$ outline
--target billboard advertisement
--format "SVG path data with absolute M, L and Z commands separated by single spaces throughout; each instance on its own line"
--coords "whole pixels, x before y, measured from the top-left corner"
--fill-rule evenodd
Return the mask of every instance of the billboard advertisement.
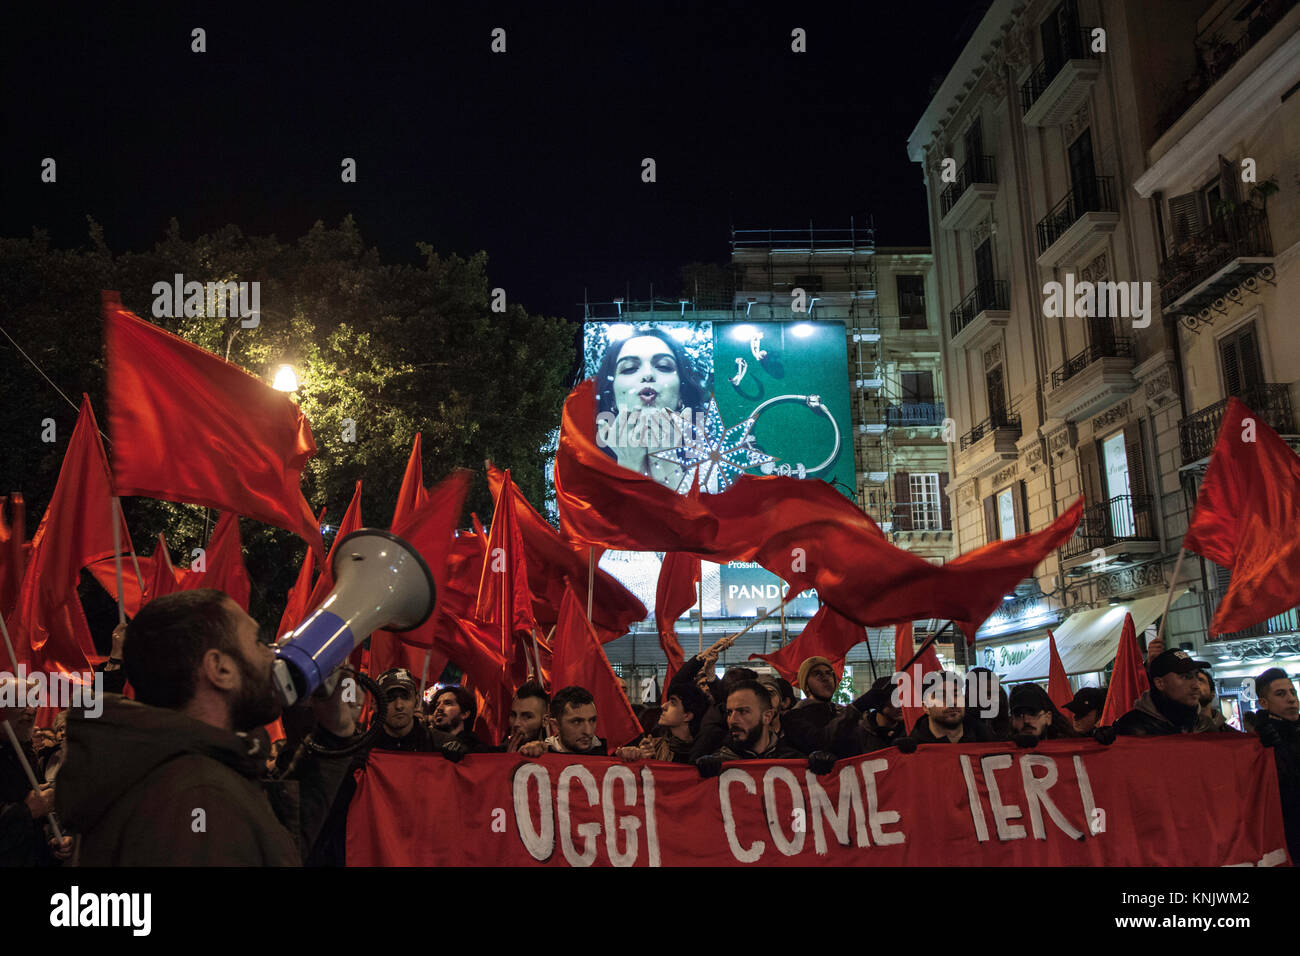
M 686 495 L 698 483 L 702 494 L 722 493 L 740 474 L 781 475 L 828 481 L 849 494 L 855 483 L 850 416 L 845 327 L 839 322 L 725 322 L 669 320 L 640 323 L 630 321 L 589 323 L 584 326 L 584 372 L 596 381 L 597 414 L 592 426 L 597 444 L 613 459 Z M 704 617 L 749 617 L 778 604 L 789 588 L 780 579 L 756 565 L 738 561 L 720 565 L 704 563 Z M 600 563 L 652 609 L 662 554 L 611 552 Z M 809 617 L 818 610 L 815 593 L 807 592 L 790 603 L 788 614 Z

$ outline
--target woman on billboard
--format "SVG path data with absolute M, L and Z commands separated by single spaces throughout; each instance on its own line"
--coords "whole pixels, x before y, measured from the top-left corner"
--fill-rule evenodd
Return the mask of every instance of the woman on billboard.
M 691 416 L 706 405 L 707 395 L 699 374 L 681 344 L 660 328 L 645 328 L 608 345 L 596 371 L 597 405 L 596 439 L 599 446 L 621 466 L 646 475 L 671 488 L 678 488 L 683 476 L 681 467 L 651 454 L 681 445 L 684 430 L 691 428 Z

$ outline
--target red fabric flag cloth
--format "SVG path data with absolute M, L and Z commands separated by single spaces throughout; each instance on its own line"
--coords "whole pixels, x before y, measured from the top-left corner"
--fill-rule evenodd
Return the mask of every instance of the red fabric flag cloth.
M 840 614 L 829 605 L 824 604 L 797 637 L 782 649 L 768 654 L 751 654 L 749 659 L 761 659 L 774 666 L 780 675 L 797 687 L 796 680 L 800 664 L 809 657 L 820 656 L 831 661 L 837 680 L 841 679 L 848 650 L 867 637 L 864 628 Z
M 633 550 L 681 551 L 718 561 L 755 561 L 788 583 L 795 594 L 815 587 L 823 602 L 863 626 L 882 626 L 935 616 L 954 619 L 972 644 L 979 626 L 1003 600 L 1004 595 L 1073 534 L 1082 513 L 1082 497 L 1046 529 L 988 545 L 940 566 L 888 543 L 876 523 L 826 482 L 785 477 L 741 476 L 727 492 L 693 501 L 647 477 L 620 467 L 599 449 L 590 435 L 595 417 L 593 381 L 577 386 L 566 400 L 555 466 L 555 485 L 562 526 L 570 537 L 606 547 Z
M 1102 713 L 1096 726 L 1109 726 L 1134 707 L 1135 702 L 1149 687 L 1149 680 L 1142 659 L 1131 615 L 1126 615 Z
M 202 505 L 238 514 L 298 533 L 323 557 L 323 542 L 312 512 L 300 489 L 300 474 L 305 462 L 315 454 L 316 446 L 304 414 L 292 400 L 231 363 L 124 310 L 117 292 L 102 292 L 106 348 L 107 421 L 113 441 L 113 475 L 118 494 L 143 496 Z
M 1210 636 L 1239 631 L 1300 605 L 1300 490 L 1300 459 L 1265 421 L 1236 398 L 1230 398 L 1183 545 L 1232 572 L 1229 585 L 1210 626 Z
M 1073 700 L 1073 693 L 1070 687 L 1069 680 L 1062 663 L 1052 631 L 1049 628 L 1049 679 L 1047 691 L 1049 698 L 1058 710 L 1068 717 L 1070 713 L 1064 707 Z
M 924 715 L 924 707 L 908 704 L 909 699 L 918 699 L 924 684 L 925 674 L 941 671 L 942 667 L 932 644 L 929 644 L 908 670 L 908 680 L 903 686 L 902 718 L 908 734 Z M 915 654 L 915 646 L 913 621 L 895 625 L 895 668 L 901 670 Z
M 285 607 L 276 634 L 277 639 L 294 630 L 306 617 L 311 608 L 308 603 L 312 590 L 312 579 L 315 571 L 316 559 L 315 552 L 308 547 L 298 575 L 287 596 Z M 319 525 L 324 523 L 326 509 L 322 509 L 317 519 Z
M 622 691 L 610 663 L 586 618 L 585 610 L 570 587 L 564 597 L 552 644 L 554 653 L 552 675 L 555 691 L 570 686 L 580 686 L 589 691 L 595 700 L 597 712 L 597 736 L 606 742 L 609 751 L 628 743 L 643 732 L 629 701 Z
M 360 529 L 362 524 L 360 495 L 363 483 L 359 479 L 354 486 L 354 493 L 335 533 L 325 560 L 307 601 L 308 612 L 320 605 L 334 587 L 333 568 L 333 559 L 338 543 L 348 535 Z
M 408 459 L 399 491 L 390 529 L 394 529 L 403 524 L 424 505 L 429 496 L 429 491 L 423 486 L 421 433 L 417 432 L 414 438 L 412 450 Z
M 533 508 L 521 491 L 512 483 L 516 518 L 522 539 L 535 620 L 543 634 L 557 622 L 566 582 L 572 586 L 585 609 L 590 556 L 589 547 L 566 540 Z M 611 575 L 597 567 L 594 576 L 594 598 L 592 604 L 592 626 L 603 644 L 627 634 L 632 624 L 645 618 L 647 610 L 640 600 Z M 489 462 L 487 466 L 489 486 L 495 499 L 499 495 L 506 474 Z
M 517 684 L 522 683 L 529 669 L 525 642 L 535 626 L 532 597 L 528 584 L 528 571 L 522 535 L 519 528 L 513 484 L 506 469 L 501 487 L 495 498 L 494 512 L 487 540 L 487 557 L 484 562 L 474 617 L 481 622 L 496 626 L 501 632 L 501 653 L 506 659 L 512 681 Z
M 223 512 L 214 529 L 204 554 L 204 571 L 198 571 L 191 567 L 184 582 L 184 589 L 212 588 L 223 592 L 232 598 L 244 611 L 248 612 L 251 586 L 243 560 L 238 516 L 230 512 Z
M 695 556 L 678 552 L 667 552 L 664 557 L 659 574 L 656 591 L 655 615 L 660 645 L 668 659 L 665 686 L 671 683 L 673 676 L 684 665 L 684 655 L 675 630 L 676 621 L 697 603 L 696 587 L 701 581 L 701 559 Z
M 26 563 L 25 501 L 19 492 L 0 499 L 0 616 L 8 617 L 17 603 Z M 5 513 L 7 504 L 9 517 Z
M 87 655 L 93 654 L 93 645 L 76 592 L 81 568 L 114 554 L 113 521 L 117 515 L 106 458 L 89 398 L 84 396 L 77 422 L 70 438 L 53 495 L 34 536 L 17 602 L 10 616 L 9 628 L 18 658 L 34 670 L 88 671 Z M 60 610 L 72 602 L 77 605 L 71 617 Z M 122 543 L 130 540 L 124 524 L 119 524 Z

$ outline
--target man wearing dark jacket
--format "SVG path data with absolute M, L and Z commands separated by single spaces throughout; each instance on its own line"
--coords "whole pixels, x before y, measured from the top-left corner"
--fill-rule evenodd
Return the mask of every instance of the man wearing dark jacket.
M 45 831 L 45 819 L 53 803 L 53 791 L 48 788 L 33 789 L 25 769 L 6 732 L 0 727 L 0 866 L 55 866 L 71 854 L 71 839 L 67 837 L 61 843 Z M 31 742 L 36 711 L 35 707 L 0 707 L 0 721 L 9 721 L 28 764 L 39 777 L 36 754 Z M 0 692 L 0 697 L 16 697 L 17 678 L 6 675 L 0 681 L 11 682 L 11 686 Z
M 1286 840 L 1293 863 L 1300 863 L 1300 705 L 1294 684 L 1281 668 L 1270 668 L 1255 679 L 1256 691 L 1261 710 L 1257 712 L 1256 730 L 1262 743 L 1273 748 L 1279 783 Z
M 911 733 L 898 741 L 898 747 L 905 748 L 905 742 L 912 745 L 923 743 L 976 743 L 989 742 L 996 739 L 993 733 L 975 713 L 968 712 L 956 680 L 944 679 L 927 688 L 924 695 L 925 715 L 917 721 Z
M 439 690 L 430 701 L 433 709 L 433 727 L 429 732 L 437 749 L 442 749 L 446 754 L 446 743 L 454 740 L 463 747 L 465 753 L 499 752 L 497 748 L 480 740 L 471 730 L 476 714 L 476 702 L 473 694 L 465 687 L 458 685 L 450 685 Z
M 372 749 L 411 752 L 429 752 L 439 749 L 427 726 L 417 713 L 417 684 L 410 672 L 405 668 L 397 667 L 386 671 L 378 678 L 377 683 L 387 702 L 382 730 Z M 364 762 L 364 755 L 359 759 Z
M 1043 740 L 1064 738 L 1076 736 L 1069 720 L 1058 711 L 1045 690 L 1039 684 L 1027 682 L 1014 686 L 1009 697 L 1012 735 L 1029 735 Z
M 799 667 L 796 684 L 806 697 L 780 717 L 781 731 L 791 745 L 805 753 L 827 748 L 826 729 L 844 710 L 844 706 L 834 703 L 832 699 L 839 681 L 831 662 L 824 657 L 814 656 L 804 660 Z
M 543 741 L 532 741 L 521 746 L 517 752 L 528 757 L 538 757 L 545 753 L 562 753 L 578 755 L 607 755 L 607 745 L 595 734 L 598 718 L 597 709 L 593 695 L 583 687 L 571 686 L 557 690 L 550 703 L 549 720 L 554 733 Z
M 1218 725 L 1202 712 L 1200 704 L 1200 685 L 1196 677 L 1196 671 L 1210 667 L 1208 663 L 1194 660 L 1182 649 L 1174 649 L 1163 652 L 1149 664 L 1151 686 L 1136 702 L 1134 708 L 1117 720 L 1112 728 L 1116 735 L 1148 736 L 1221 731 L 1235 732 L 1225 724 Z
M 894 704 L 892 698 L 894 688 L 892 676 L 886 675 L 877 679 L 868 691 L 843 708 L 841 714 L 831 721 L 824 732 L 824 746 L 841 758 L 873 752 L 893 745 L 906 731 L 900 710 Z
M 68 829 L 81 833 L 79 863 L 91 866 L 211 865 L 300 865 L 315 839 L 348 764 L 348 757 L 303 756 L 291 781 L 264 781 L 266 754 L 257 752 L 245 735 L 279 717 L 281 708 L 271 677 L 274 651 L 258 641 L 258 624 L 222 592 L 200 588 L 158 598 L 143 607 L 127 629 L 124 662 L 126 675 L 136 692 L 135 702 L 109 694 L 97 720 L 72 711 L 67 736 L 67 757 L 58 777 L 55 805 Z M 311 737 L 322 748 L 338 748 L 355 730 L 351 712 L 341 695 L 342 681 L 331 699 L 312 703 L 318 725 Z

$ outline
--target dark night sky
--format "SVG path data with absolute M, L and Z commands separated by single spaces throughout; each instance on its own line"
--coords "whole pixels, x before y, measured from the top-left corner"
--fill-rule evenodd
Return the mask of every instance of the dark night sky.
M 636 4 L 621 2 L 587 4 L 430 3 L 399 13 L 378 5 L 319 6 L 290 14 L 271 2 L 237 15 L 228 3 L 142 14 L 123 4 L 82 16 L 55 9 L 3 13 L 6 148 L 1 159 L 0 236 L 24 236 L 41 226 L 62 246 L 84 242 L 86 214 L 97 218 L 115 252 L 151 247 L 175 215 L 186 239 L 233 221 L 247 233 L 296 239 L 318 218 L 332 225 L 351 211 L 366 241 L 390 260 L 415 260 L 417 240 L 466 255 L 485 248 L 493 281 L 533 311 L 579 318 L 584 285 L 594 301 L 666 287 L 689 260 L 726 262 L 730 227 L 843 227 L 874 215 L 879 244 L 928 244 L 921 172 L 906 159 L 905 140 L 927 103 L 930 80 L 950 67 L 985 4 L 964 0 L 837 4 Z M 40 161 L 50 155 L 58 161 L 58 184 L 39 183 Z M 340 162 L 345 155 L 358 161 L 358 184 L 340 183 Z M 208 53 L 191 54 L 189 30 L 206 28 Z M 790 52 L 790 30 L 807 29 L 809 53 Z M 508 53 L 490 53 L 490 30 L 506 28 Z M 658 183 L 641 183 L 641 158 L 657 160 Z

